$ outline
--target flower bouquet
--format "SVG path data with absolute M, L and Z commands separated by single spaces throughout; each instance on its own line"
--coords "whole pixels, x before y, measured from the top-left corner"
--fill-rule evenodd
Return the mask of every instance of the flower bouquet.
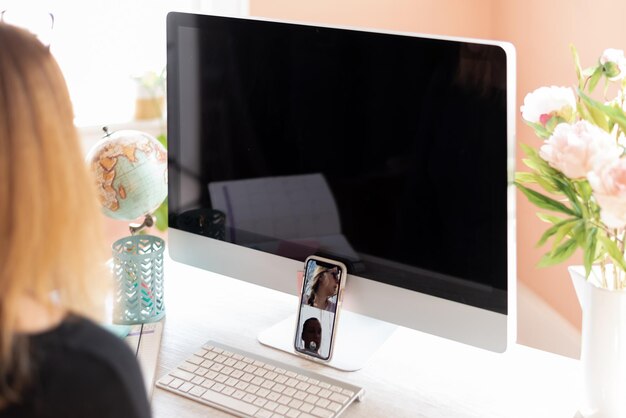
M 626 263 L 624 256 L 626 237 L 626 126 L 626 59 L 622 50 L 606 49 L 595 66 L 582 70 L 576 50 L 572 47 L 578 83 L 576 87 L 541 87 L 526 96 L 521 110 L 523 119 L 544 142 L 538 149 L 521 144 L 526 157 L 523 161 L 530 171 L 516 173 L 516 185 L 529 201 L 544 211 L 537 216 L 550 225 L 540 238 L 538 246 L 551 241 L 549 250 L 540 261 L 539 266 L 550 266 L 567 260 L 577 248 L 582 248 L 585 274 L 588 279 L 595 264 L 599 266 L 599 286 L 611 290 L 626 289 Z M 600 101 L 591 97 L 598 84 L 604 86 Z M 609 93 L 614 94 L 611 99 L 606 98 Z

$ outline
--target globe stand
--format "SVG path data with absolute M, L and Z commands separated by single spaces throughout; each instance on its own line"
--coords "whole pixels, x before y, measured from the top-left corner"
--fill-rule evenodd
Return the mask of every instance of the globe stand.
M 144 219 L 142 223 L 140 224 L 135 223 L 131 223 L 129 226 L 130 234 L 132 235 L 136 235 L 142 231 L 143 229 L 151 227 L 155 224 L 155 220 L 154 216 L 150 214 L 146 214 Z

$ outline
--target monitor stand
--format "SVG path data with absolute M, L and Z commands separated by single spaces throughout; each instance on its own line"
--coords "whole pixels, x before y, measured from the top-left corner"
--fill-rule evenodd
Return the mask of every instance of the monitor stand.
M 358 314 L 343 310 L 339 320 L 333 355 L 330 361 L 326 364 L 337 369 L 345 371 L 355 371 L 361 369 L 371 357 L 396 329 L 395 325 Z M 263 331 L 258 335 L 258 339 L 262 344 L 297 355 L 294 349 L 294 341 L 296 326 L 296 316 L 295 314 Z

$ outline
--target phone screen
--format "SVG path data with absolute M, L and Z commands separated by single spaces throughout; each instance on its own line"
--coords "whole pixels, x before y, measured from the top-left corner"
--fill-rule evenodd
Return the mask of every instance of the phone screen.
M 294 347 L 298 352 L 325 360 L 330 358 L 339 301 L 339 293 L 342 288 L 345 273 L 343 266 L 315 259 L 307 259 L 305 267 L 296 334 Z

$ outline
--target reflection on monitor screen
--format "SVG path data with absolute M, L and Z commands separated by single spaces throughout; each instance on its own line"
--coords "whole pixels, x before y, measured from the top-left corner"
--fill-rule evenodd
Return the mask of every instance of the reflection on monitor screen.
M 370 32 L 254 20 L 172 13 L 168 17 L 169 224 L 175 234 L 170 245 L 173 257 L 240 279 L 294 293 L 294 274 L 307 256 L 314 254 L 343 261 L 349 268 L 345 303 L 356 312 L 495 350 L 503 350 L 507 341 L 506 324 L 512 298 L 512 207 L 511 191 L 514 85 L 514 51 L 508 44 Z M 247 274 L 242 262 L 253 266 Z

